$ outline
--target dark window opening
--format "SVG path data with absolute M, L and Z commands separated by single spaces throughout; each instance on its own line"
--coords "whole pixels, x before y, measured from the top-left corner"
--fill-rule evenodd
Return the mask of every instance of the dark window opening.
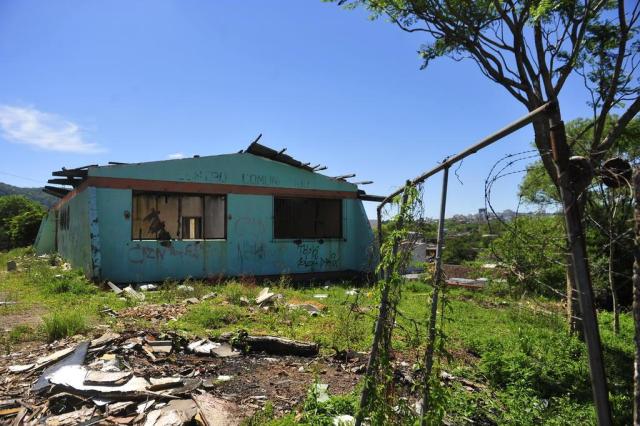
M 134 192 L 132 202 L 132 240 L 171 240 L 204 239 L 226 239 L 226 195 L 198 195 L 164 194 Z
M 274 199 L 274 239 L 310 239 L 333 238 L 342 238 L 342 200 L 338 199 L 289 198 L 275 198 Z

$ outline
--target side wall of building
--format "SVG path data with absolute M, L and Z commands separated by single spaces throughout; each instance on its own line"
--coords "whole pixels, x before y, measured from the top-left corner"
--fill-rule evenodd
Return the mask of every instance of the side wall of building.
M 89 198 L 92 192 L 87 190 L 81 192 L 57 208 L 57 251 L 61 256 L 70 261 L 74 267 L 82 269 L 87 277 L 94 278 L 90 233 Z
M 371 271 L 376 263 L 373 251 L 373 236 L 361 201 L 357 199 L 343 199 L 343 238 L 323 240 L 278 240 L 273 238 L 273 197 L 266 195 L 251 195 L 229 194 L 227 198 L 227 238 L 223 240 L 174 240 L 170 241 L 132 240 L 131 231 L 132 190 L 96 188 L 99 221 L 101 278 L 119 282 L 161 281 L 167 279 L 181 279 L 190 276 L 196 278 L 211 278 L 219 276 L 243 276 L 314 273 L 351 270 L 365 272 Z
M 37 255 L 48 254 L 54 253 L 56 250 L 56 212 L 54 209 L 50 209 L 45 217 L 42 219 L 36 239 L 34 243 L 34 247 Z

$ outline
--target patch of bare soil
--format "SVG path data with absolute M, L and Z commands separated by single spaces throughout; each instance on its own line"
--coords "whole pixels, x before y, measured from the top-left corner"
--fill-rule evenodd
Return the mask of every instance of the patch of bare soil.
M 42 323 L 42 317 L 48 312 L 45 308 L 39 305 L 20 306 L 19 304 L 14 305 L 0 306 L 0 332 L 7 332 L 19 325 L 27 325 L 32 327 L 36 327 Z

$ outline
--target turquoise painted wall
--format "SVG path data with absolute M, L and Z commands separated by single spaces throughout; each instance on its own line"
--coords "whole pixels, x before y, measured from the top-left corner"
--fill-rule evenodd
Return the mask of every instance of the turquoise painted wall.
M 348 182 L 335 180 L 321 174 L 307 171 L 251 154 L 243 153 L 212 156 L 122 165 L 117 165 L 89 168 L 89 176 L 96 176 L 194 182 L 245 185 L 271 187 L 349 191 L 357 192 L 357 186 Z
M 60 217 L 61 211 L 58 212 L 57 252 L 68 261 L 76 268 L 81 268 L 88 277 L 94 277 L 91 252 L 91 244 L 89 220 L 89 199 L 90 191 L 86 190 L 73 197 L 67 204 L 69 208 L 69 225 L 68 229 L 63 229 L 60 225 Z
M 40 225 L 39 230 L 34 245 L 37 255 L 54 253 L 56 250 L 55 231 L 56 233 L 56 217 L 55 210 L 50 209 L 47 214 L 43 219 Z
M 157 241 L 131 241 L 132 190 L 96 188 L 90 187 L 69 201 L 71 222 L 69 231 L 58 234 L 58 251 L 76 267 L 82 267 L 87 275 L 98 279 L 119 282 L 161 281 L 166 279 L 201 278 L 221 276 L 248 276 L 340 271 L 349 270 L 365 272 L 372 271 L 377 260 L 373 248 L 373 235 L 361 201 L 357 199 L 343 199 L 343 239 L 307 240 L 297 243 L 292 240 L 277 240 L 273 238 L 273 197 L 268 195 L 228 194 L 227 199 L 227 240 L 201 240 L 161 242 Z M 96 176 L 288 188 L 315 189 L 356 192 L 358 186 L 249 154 L 232 154 L 199 158 L 91 168 L 88 175 Z

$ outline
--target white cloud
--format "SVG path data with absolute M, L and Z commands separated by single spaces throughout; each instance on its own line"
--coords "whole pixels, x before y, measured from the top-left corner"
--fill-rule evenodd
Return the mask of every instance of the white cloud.
M 177 153 L 170 154 L 166 157 L 169 159 L 181 159 L 186 157 L 186 155 L 180 152 L 175 152 Z
M 76 124 L 57 115 L 40 111 L 32 107 L 21 107 L 6 105 L 0 105 L 0 130 L 4 138 L 9 141 L 33 146 L 45 150 L 75 153 L 94 153 L 104 151 L 99 145 L 85 141 L 82 129 Z

